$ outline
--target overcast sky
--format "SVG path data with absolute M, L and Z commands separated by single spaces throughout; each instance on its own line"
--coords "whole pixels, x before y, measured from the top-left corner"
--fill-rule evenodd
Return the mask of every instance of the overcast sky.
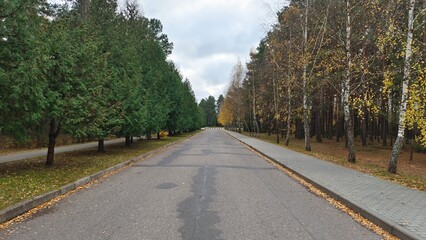
M 174 49 L 170 59 L 174 61 L 180 70 L 183 76 L 189 79 L 198 101 L 211 95 L 217 97 L 224 92 L 229 81 L 230 71 L 239 58 L 244 63 L 248 60 L 250 50 L 256 47 L 274 20 L 274 13 L 282 7 L 285 1 L 281 0 L 164 0 L 137 0 L 143 12 L 146 17 L 160 19 L 164 27 L 163 31 L 174 44 Z

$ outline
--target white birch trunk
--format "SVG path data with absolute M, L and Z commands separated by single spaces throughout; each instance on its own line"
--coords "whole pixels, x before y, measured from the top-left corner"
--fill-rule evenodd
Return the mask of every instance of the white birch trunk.
M 354 163 L 356 162 L 355 152 L 354 139 L 353 123 L 350 112 L 349 99 L 350 92 L 351 72 L 351 67 L 352 63 L 351 54 L 351 7 L 350 0 L 346 0 L 346 42 L 345 46 L 346 54 L 346 78 L 343 85 L 343 101 L 344 115 L 346 126 L 348 145 L 348 161 Z
M 393 134 L 394 136 L 392 125 L 393 127 L 393 111 L 392 96 L 391 91 L 388 91 L 388 117 L 387 115 L 388 119 L 387 129 L 386 129 L 389 133 L 391 145 L 392 145 L 393 139 Z
M 287 146 L 289 145 L 291 130 L 291 116 L 292 118 L 291 110 L 292 112 L 291 100 L 292 96 L 291 91 L 291 85 L 289 81 L 287 89 L 288 101 L 288 108 L 287 127 L 286 136 L 285 145 Z M 289 76 L 289 78 L 291 82 L 291 78 Z
M 291 128 L 292 108 L 292 88 L 291 90 L 292 82 L 291 84 L 292 78 L 292 74 L 290 66 L 291 58 L 291 52 L 292 43 L 291 45 L 292 37 L 292 29 L 290 26 L 289 33 L 289 49 L 287 53 L 288 53 L 288 78 L 287 93 L 288 101 L 287 99 L 287 104 L 288 110 L 287 108 L 288 113 L 287 122 L 287 129 L 286 133 L 285 146 L 289 146 L 290 137 L 291 133 Z
M 310 128 L 310 109 L 308 96 L 309 92 L 308 90 L 307 67 L 307 48 L 308 32 L 308 28 L 309 0 L 306 0 L 305 3 L 304 29 L 304 39 L 303 44 L 304 42 L 303 53 L 304 60 L 303 67 L 303 77 L 302 75 L 303 81 L 303 117 L 304 125 L 305 145 L 305 150 L 307 151 L 311 151 Z
M 279 143 L 279 126 L 278 108 L 277 91 L 278 91 L 277 89 L 275 76 L 273 76 L 273 92 L 274 110 L 274 116 L 276 135 L 276 142 Z
M 408 23 L 407 37 L 405 57 L 404 66 L 404 73 L 401 94 L 401 100 L 399 108 L 399 115 L 398 135 L 393 147 L 389 163 L 388 171 L 391 173 L 397 173 L 397 164 L 399 155 L 403 146 L 404 140 L 405 123 L 408 93 L 408 89 L 410 77 L 412 50 L 413 32 L 414 16 L 415 0 L 410 0 L 409 4 Z

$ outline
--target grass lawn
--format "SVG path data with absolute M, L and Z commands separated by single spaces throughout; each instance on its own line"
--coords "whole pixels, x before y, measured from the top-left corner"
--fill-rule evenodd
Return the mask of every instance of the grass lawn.
M 168 144 L 193 135 L 198 132 L 186 133 L 176 136 L 167 137 L 161 140 L 136 140 L 134 144 L 130 147 L 125 147 L 124 143 L 111 146 L 106 146 L 106 153 L 99 153 L 94 149 L 59 154 L 55 155 L 55 160 L 53 166 L 49 167 L 44 166 L 45 157 L 39 157 L 30 159 L 23 161 L 0 164 L 0 209 L 2 209 L 22 201 L 52 190 L 58 189 L 63 186 L 90 175 L 110 167 Z
M 313 156 L 323 160 L 329 161 L 349 168 L 400 184 L 417 190 L 426 191 L 426 153 L 414 153 L 414 160 L 409 162 L 409 151 L 408 147 L 402 151 L 398 163 L 398 174 L 391 174 L 387 172 L 387 167 L 391 152 L 391 146 L 383 146 L 377 142 L 369 142 L 366 147 L 361 146 L 361 142 L 356 142 L 356 150 L 357 164 L 352 164 L 347 161 L 347 150 L 344 145 L 344 139 L 337 143 L 335 140 L 323 139 L 323 143 L 317 143 L 312 137 L 312 151 L 308 152 L 304 150 L 304 140 L 291 138 L 288 148 L 292 150 Z M 276 135 L 269 136 L 266 134 L 260 134 L 260 139 L 276 144 Z M 280 146 L 284 146 L 284 141 L 280 141 Z M 243 133 L 248 136 L 248 132 Z

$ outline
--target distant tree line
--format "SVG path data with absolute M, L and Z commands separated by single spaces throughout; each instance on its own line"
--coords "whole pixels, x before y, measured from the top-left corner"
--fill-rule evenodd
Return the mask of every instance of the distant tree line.
M 354 140 L 358 137 L 363 147 L 370 141 L 380 141 L 384 146 L 391 144 L 393 149 L 388 168 L 389 172 L 396 173 L 398 156 L 404 144 L 425 149 L 426 139 L 426 1 L 406 0 L 408 1 L 334 0 L 293 0 L 277 14 L 277 23 L 270 29 L 257 48 L 251 52 L 249 63 L 244 67 L 240 62 L 235 66 L 225 100 L 219 114 L 219 122 L 228 126 L 241 126 L 256 136 L 260 131 L 276 135 L 277 142 L 284 137 L 285 145 L 289 144 L 291 134 L 305 141 L 305 150 L 311 151 L 311 138 L 315 136 L 316 142 L 321 142 L 323 138 L 333 138 L 337 141 L 344 140 L 348 149 L 348 161 L 356 163 L 356 156 Z
M 224 99 L 223 95 L 220 95 L 217 100 L 216 100 L 214 96 L 210 96 L 201 100 L 199 104 L 200 109 L 202 113 L 203 119 L 203 124 L 201 125 L 211 127 L 221 126 L 221 125 L 217 120 L 218 110 L 219 112 L 220 107 L 224 100 Z
M 0 135 L 10 135 L 23 142 L 36 135 L 45 134 L 49 135 L 48 153 L 46 161 L 47 166 L 53 164 L 56 139 L 60 133 L 72 134 L 77 137 L 89 137 L 99 139 L 99 151 L 104 151 L 104 139 L 112 135 L 126 137 L 126 145 L 130 145 L 134 136 L 147 136 L 165 130 L 171 134 L 200 128 L 203 120 L 189 81 L 183 79 L 173 62 L 167 60 L 167 56 L 171 53 L 173 45 L 162 31 L 162 25 L 159 20 L 145 18 L 139 11 L 136 3 L 126 3 L 124 10 L 118 11 L 117 0 L 87 0 L 69 1 L 65 4 L 52 5 L 43 0 L 24 0 L 20 1 L 1 1 L 0 6 Z

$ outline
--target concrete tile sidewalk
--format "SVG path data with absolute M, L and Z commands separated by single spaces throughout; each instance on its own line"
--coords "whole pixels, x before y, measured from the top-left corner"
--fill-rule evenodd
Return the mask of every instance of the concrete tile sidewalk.
M 403 239 L 426 239 L 426 193 L 414 190 L 365 174 L 297 152 L 269 143 L 233 132 L 224 131 L 235 138 L 257 150 L 268 157 L 283 165 L 336 199 L 342 202 L 352 209 L 389 232 Z

